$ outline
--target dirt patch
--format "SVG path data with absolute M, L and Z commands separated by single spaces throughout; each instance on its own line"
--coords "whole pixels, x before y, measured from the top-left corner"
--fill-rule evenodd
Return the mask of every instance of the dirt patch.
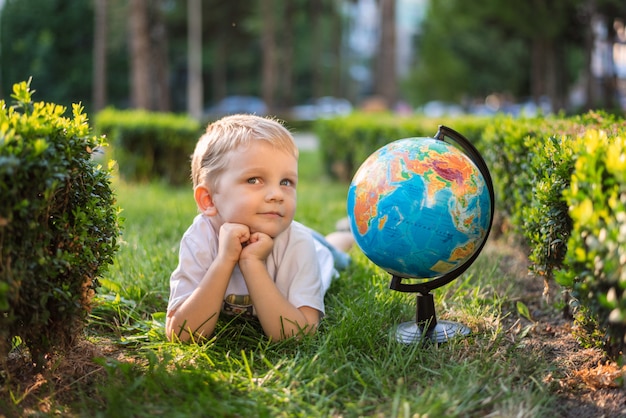
M 623 383 L 626 379 L 626 366 L 621 367 L 614 361 L 610 360 L 600 348 L 583 348 L 574 335 L 575 322 L 563 312 L 556 311 L 553 303 L 559 296 L 556 284 L 546 287 L 540 278 L 529 277 L 529 264 L 526 254 L 516 243 L 497 238 L 486 245 L 484 251 L 501 258 L 500 268 L 509 275 L 515 277 L 520 290 L 518 299 L 528 307 L 532 321 L 519 320 L 519 315 L 510 315 L 508 327 L 514 338 L 518 338 L 523 329 L 528 326 L 529 330 L 523 337 L 523 343 L 526 349 L 533 351 L 550 363 L 553 371 L 545 376 L 544 381 L 558 395 L 560 416 L 571 418 L 610 417 L 626 417 L 626 388 Z
M 545 377 L 544 382 L 550 384 L 555 389 L 560 401 L 561 416 L 576 418 L 603 417 L 626 417 L 626 393 L 623 389 L 621 381 L 626 373 L 626 368 L 620 368 L 617 363 L 606 358 L 602 350 L 595 348 L 582 348 L 572 333 L 571 325 L 566 323 L 559 323 L 551 324 L 544 320 L 539 323 L 536 329 L 527 336 L 527 348 L 541 352 L 544 356 L 554 367 L 555 371 Z
M 0 374 L 0 418 L 6 417 L 17 416 L 19 409 L 19 416 L 37 416 L 42 413 L 55 415 L 64 412 L 53 409 L 62 405 L 69 405 L 79 400 L 76 396 L 77 392 L 89 396 L 96 395 L 88 393 L 89 388 L 95 388 L 96 384 L 106 378 L 106 370 L 94 359 L 99 358 L 116 359 L 120 361 L 127 361 L 126 355 L 113 344 L 105 341 L 96 343 L 83 339 L 78 342 L 72 349 L 65 353 L 58 353 L 46 357 L 46 363 L 41 368 L 32 363 L 30 355 L 27 351 L 15 350 L 9 357 L 7 364 L 7 376 Z M 14 405 L 15 401 L 9 401 L 10 397 L 20 401 L 18 405 Z M 3 416 L 3 408 L 7 410 Z

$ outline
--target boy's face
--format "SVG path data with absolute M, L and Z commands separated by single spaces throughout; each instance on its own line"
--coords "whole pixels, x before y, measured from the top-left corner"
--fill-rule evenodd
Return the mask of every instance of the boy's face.
M 216 190 L 211 194 L 217 213 L 216 220 L 221 224 L 227 222 L 244 224 L 250 228 L 251 233 L 262 232 L 274 238 L 286 229 L 293 222 L 296 206 L 296 186 L 298 178 L 297 169 L 297 159 L 288 152 L 276 149 L 270 144 L 264 141 L 257 141 L 245 148 L 240 148 L 225 156 L 228 160 L 228 167 L 219 179 Z

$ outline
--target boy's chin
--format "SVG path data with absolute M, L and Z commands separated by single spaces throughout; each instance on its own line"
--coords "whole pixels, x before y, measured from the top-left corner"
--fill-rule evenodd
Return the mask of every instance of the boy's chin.
M 288 228 L 291 223 L 289 223 L 283 228 L 261 228 L 255 231 L 269 236 L 273 239 L 280 235 L 281 234 Z M 250 232 L 254 233 L 254 229 Z

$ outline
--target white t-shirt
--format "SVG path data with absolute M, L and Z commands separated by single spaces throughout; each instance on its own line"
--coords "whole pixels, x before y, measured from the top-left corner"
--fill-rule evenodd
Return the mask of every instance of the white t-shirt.
M 326 247 L 314 240 L 308 228 L 294 221 L 289 228 L 274 239 L 273 249 L 266 261 L 267 269 L 279 290 L 296 308 L 308 306 L 324 313 L 324 295 L 330 284 L 332 277 L 336 274 L 331 253 Z M 179 264 L 170 277 L 170 296 L 168 306 L 168 313 L 178 308 L 192 293 L 198 286 L 218 252 L 218 235 L 207 216 L 199 214 L 182 237 L 179 254 Z M 243 276 L 237 264 L 236 265 L 226 291 L 223 312 L 227 313 L 255 315 Z

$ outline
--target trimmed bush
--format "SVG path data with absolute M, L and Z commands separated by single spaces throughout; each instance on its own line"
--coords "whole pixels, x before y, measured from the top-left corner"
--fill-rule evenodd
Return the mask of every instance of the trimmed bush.
M 157 112 L 150 112 L 143 110 L 117 110 L 109 108 L 102 111 L 96 116 L 95 126 L 98 133 L 106 135 L 112 148 L 112 157 L 118 164 L 120 176 L 124 179 L 130 181 L 148 181 L 161 180 L 173 185 L 189 184 L 190 180 L 189 159 L 197 140 L 202 133 L 200 124 L 188 116 Z
M 570 180 L 579 151 L 581 142 L 580 138 L 586 130 L 595 128 L 610 129 L 615 126 L 615 118 L 595 112 L 571 118 L 550 117 L 518 120 L 510 117 L 495 118 L 485 129 L 482 140 L 486 150 L 485 157 L 494 178 L 497 195 L 503 197 L 496 200 L 497 207 L 510 221 L 516 234 L 525 238 L 525 243 L 528 247 L 532 271 L 546 280 L 546 285 L 550 285 L 555 270 L 561 268 L 572 226 L 567 204 L 563 198 L 563 192 L 570 186 Z
M 43 365 L 43 356 L 51 351 L 67 349 L 83 330 L 98 278 L 112 262 L 117 249 L 118 225 L 118 211 L 109 181 L 110 170 L 101 167 L 92 158 L 94 151 L 103 144 L 103 138 L 92 136 L 86 116 L 79 105 L 73 105 L 71 118 L 65 117 L 66 108 L 52 103 L 33 102 L 29 83 L 23 82 L 13 86 L 13 106 L 0 100 L 0 360 L 4 362 L 17 336 L 29 349 L 33 359 L 39 366 Z
M 528 120 L 514 120 L 510 118 L 498 118 L 486 128 L 483 138 L 487 159 L 500 195 L 508 198 L 496 200 L 497 206 L 511 222 L 515 233 L 525 238 L 533 273 L 543 278 L 547 286 L 553 283 L 552 277 L 573 295 L 577 321 L 593 334 L 606 336 L 604 343 L 608 354 L 616 355 L 626 348 L 626 259 L 625 246 L 626 216 L 623 211 L 626 200 L 626 152 L 623 141 L 626 132 L 623 122 L 614 116 L 596 112 L 591 112 L 584 115 L 568 118 L 544 118 Z
M 588 315 L 592 317 L 591 323 L 596 323 L 606 332 L 605 349 L 615 357 L 626 349 L 626 131 L 622 131 L 621 135 L 611 136 L 605 131 L 589 130 L 581 138 L 584 145 L 581 150 L 575 165 L 575 170 L 571 177 L 571 187 L 563 192 L 573 221 L 573 229 L 568 244 L 568 250 L 565 261 L 567 268 L 560 271 L 556 276 L 559 283 L 573 290 L 573 294 Z

